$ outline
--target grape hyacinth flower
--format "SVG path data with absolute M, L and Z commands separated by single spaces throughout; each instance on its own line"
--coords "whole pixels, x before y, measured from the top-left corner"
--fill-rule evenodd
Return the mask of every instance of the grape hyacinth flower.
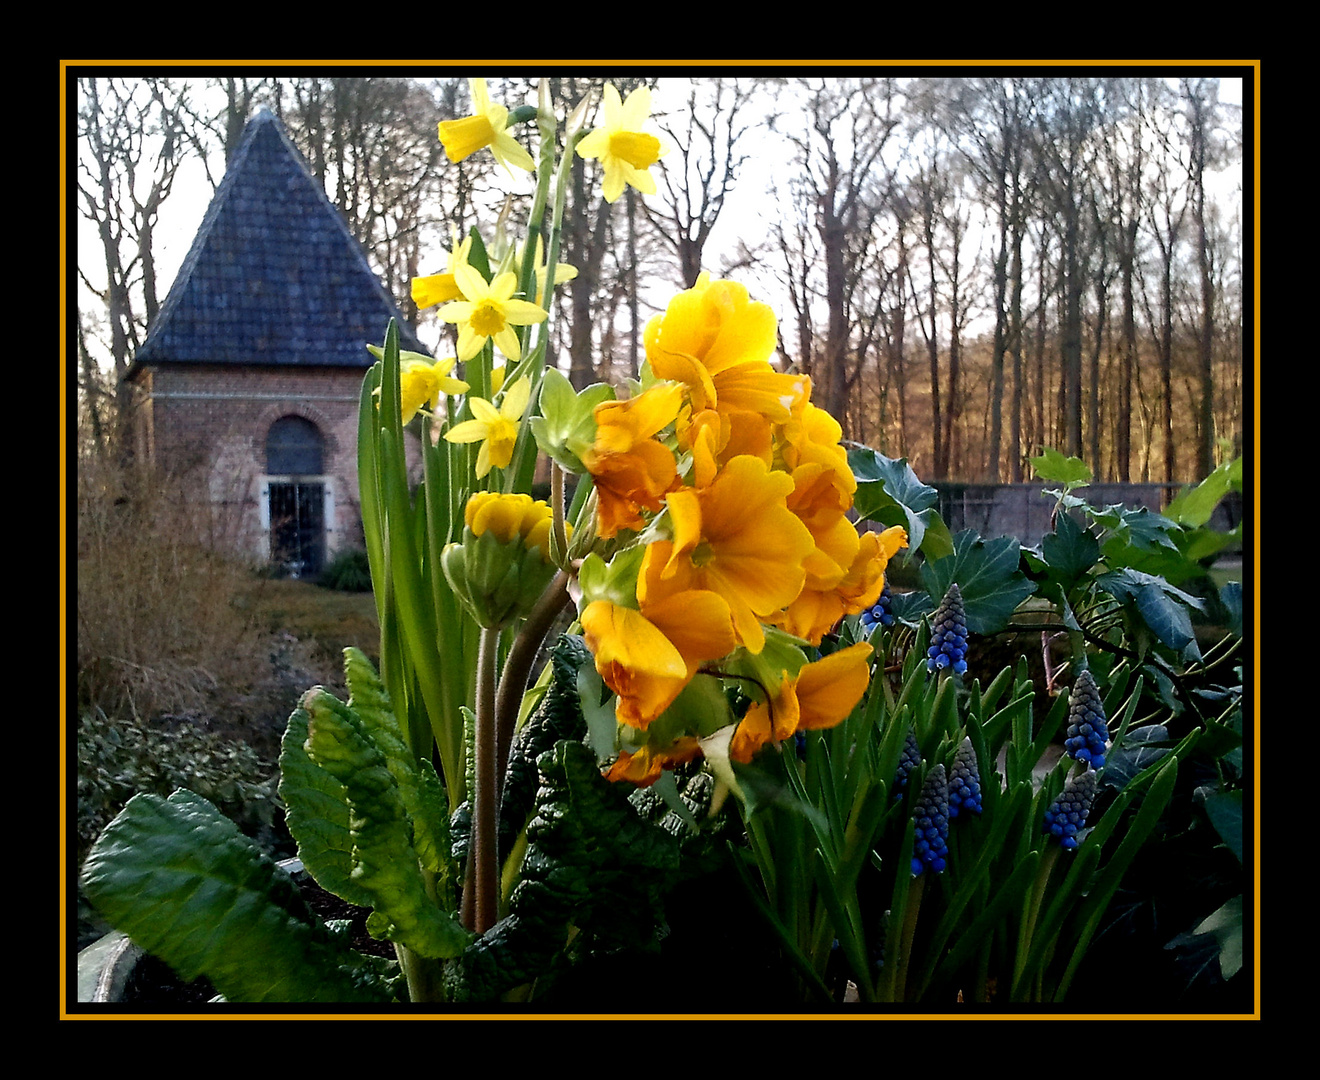
M 898 764 L 894 786 L 895 798 L 899 798 L 907 785 L 909 775 L 921 762 L 920 751 L 914 731 L 910 727 L 906 733 L 904 745 Z
M 913 876 L 920 875 L 927 866 L 939 873 L 946 868 L 949 807 L 948 782 L 943 764 L 936 764 L 928 775 L 913 811 L 915 826 L 912 868 Z
M 881 593 L 874 606 L 861 613 L 860 620 L 864 632 L 869 636 L 877 626 L 889 627 L 894 624 L 895 618 L 891 611 L 892 594 L 887 579 Z
M 963 809 L 979 815 L 982 811 L 982 797 L 977 758 L 969 737 L 965 737 L 953 761 L 948 787 L 949 807 L 948 815 L 950 819 L 956 818 Z
M 963 601 L 958 585 L 954 582 L 949 588 L 931 620 L 932 632 L 932 643 L 927 652 L 927 666 L 930 673 L 950 669 L 961 676 L 967 669 L 965 658 L 968 646 L 966 620 Z
M 1097 773 L 1089 768 L 1079 775 L 1068 778 L 1063 790 L 1046 811 L 1044 818 L 1044 831 L 1057 839 L 1063 848 L 1071 850 L 1078 846 L 1078 834 L 1084 826 L 1096 793 Z
M 1069 755 L 1095 769 L 1104 767 L 1109 735 L 1102 703 L 1096 683 L 1089 670 L 1084 669 L 1079 672 L 1071 692 L 1069 708 L 1069 719 L 1064 746 Z

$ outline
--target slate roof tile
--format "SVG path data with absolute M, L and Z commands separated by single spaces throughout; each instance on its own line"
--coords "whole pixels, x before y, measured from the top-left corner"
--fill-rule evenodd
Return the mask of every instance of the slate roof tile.
M 345 366 L 365 369 L 374 361 L 364 346 L 382 343 L 389 318 L 398 320 L 402 348 L 427 353 L 370 267 L 361 248 L 274 115 L 264 109 L 249 122 L 174 283 L 136 356 L 134 365 L 170 362 Z

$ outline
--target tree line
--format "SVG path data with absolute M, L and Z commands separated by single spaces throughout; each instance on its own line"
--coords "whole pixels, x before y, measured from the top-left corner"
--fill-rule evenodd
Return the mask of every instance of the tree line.
M 1244 417 L 1244 289 L 1241 110 L 1220 100 L 1218 76 L 899 77 L 647 78 L 663 108 L 654 119 L 671 148 L 657 168 L 658 196 L 603 202 L 595 161 L 576 160 L 560 259 L 580 272 L 557 291 L 555 360 L 577 386 L 637 374 L 642 326 L 675 289 L 690 287 L 702 271 L 739 277 L 779 311 L 782 362 L 813 377 L 813 399 L 841 418 L 846 437 L 909 460 L 923 478 L 1019 482 L 1028 476 L 1026 460 L 1048 445 L 1085 459 L 1100 479 L 1188 482 L 1208 473 L 1223 455 L 1241 452 Z M 432 341 L 448 331 L 411 303 L 408 281 L 439 269 L 451 239 L 505 209 L 516 223 L 531 194 L 513 195 L 487 154 L 450 164 L 436 137 L 437 120 L 466 115 L 467 80 L 301 75 L 287 78 L 230 76 L 209 79 L 89 78 L 78 80 L 76 184 L 69 189 L 95 243 L 79 244 L 77 347 L 80 435 L 92 452 L 117 453 L 131 415 L 132 397 L 121 381 L 169 285 L 159 280 L 157 230 L 182 168 L 192 162 L 215 187 L 248 117 L 264 106 L 278 115 L 402 311 Z M 555 75 L 548 86 L 562 116 L 600 81 Z M 535 100 L 536 79 L 490 79 L 492 97 L 512 105 Z M 625 97 L 642 75 L 614 80 Z

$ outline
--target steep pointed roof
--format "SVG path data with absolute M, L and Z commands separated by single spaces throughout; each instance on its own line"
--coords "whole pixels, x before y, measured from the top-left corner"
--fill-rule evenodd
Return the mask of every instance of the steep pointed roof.
M 389 318 L 398 320 L 402 348 L 426 353 L 369 266 L 362 249 L 273 114 L 264 109 L 248 123 L 178 275 L 135 358 L 135 365 L 174 362 L 367 367 L 374 361 L 364 346 L 382 343 Z

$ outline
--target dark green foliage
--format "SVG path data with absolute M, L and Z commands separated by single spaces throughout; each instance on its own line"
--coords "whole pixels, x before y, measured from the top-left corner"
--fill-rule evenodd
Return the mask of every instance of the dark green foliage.
M 151 795 L 136 795 L 100 837 L 83 866 L 82 885 L 98 911 L 145 949 L 168 963 L 187 981 L 204 974 L 230 1002 L 387 1002 L 397 998 L 399 986 L 394 965 L 353 952 L 307 908 L 291 878 L 203 798 L 180 790 L 167 800 Z
M 319 579 L 319 585 L 334 590 L 352 592 L 362 592 L 371 591 L 372 585 L 368 553 L 362 549 L 343 549 L 324 568 Z
M 553 985 L 552 965 L 571 961 L 567 948 L 570 924 L 578 930 L 573 942 L 575 954 L 608 952 L 625 944 L 632 948 L 654 941 L 663 922 L 661 898 L 679 863 L 678 841 L 667 831 L 642 820 L 630 805 L 627 785 L 613 785 L 602 777 L 592 752 L 580 742 L 566 739 L 539 757 L 540 783 L 535 812 L 527 827 L 528 846 L 520 880 L 509 898 L 509 913 L 446 970 L 448 998 L 456 1002 L 490 1001 L 531 980 Z
M 278 774 L 274 765 L 263 759 L 247 744 L 204 729 L 192 720 L 150 723 L 133 718 L 112 721 L 98 710 L 80 716 L 77 739 L 78 769 L 78 861 L 103 829 L 136 793 L 164 796 L 184 787 L 206 798 L 250 836 L 269 848 L 275 844 L 279 805 L 276 793 Z
M 498 853 L 501 861 L 507 858 L 517 837 L 526 825 L 535 801 L 538 781 L 536 759 L 562 739 L 580 740 L 587 734 L 576 684 L 577 674 L 582 665 L 591 662 L 591 656 L 581 636 L 561 635 L 551 654 L 553 676 L 545 695 L 513 739 L 501 800 L 498 833 Z

